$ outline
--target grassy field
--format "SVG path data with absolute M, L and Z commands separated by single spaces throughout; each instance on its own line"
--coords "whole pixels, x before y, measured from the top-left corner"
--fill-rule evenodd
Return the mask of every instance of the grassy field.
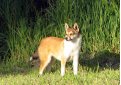
M 60 66 L 57 66 L 59 67 L 55 69 L 51 69 L 54 71 L 50 72 L 45 72 L 44 75 L 40 76 L 38 74 L 38 69 L 32 68 L 28 68 L 30 67 L 26 68 L 14 67 L 14 69 L 12 70 L 8 70 L 6 71 L 5 69 L 3 73 L 0 72 L 0 85 L 29 85 L 27 84 L 32 85 L 98 85 L 96 84 L 101 85 L 119 85 L 119 79 L 120 73 L 118 69 L 116 70 L 112 69 L 108 69 L 100 70 L 100 68 L 96 67 L 95 66 L 96 70 L 92 69 L 88 67 L 82 66 L 80 64 L 78 74 L 79 75 L 75 76 L 73 74 L 71 65 L 68 65 L 66 68 L 66 73 L 64 77 L 61 77 L 60 72 Z
M 96 57 L 89 59 L 91 58 L 81 58 L 80 56 L 79 64 L 79 68 L 78 75 L 76 76 L 73 75 L 72 64 L 72 62 L 67 63 L 66 68 L 66 73 L 64 77 L 61 77 L 60 72 L 60 62 L 58 61 L 54 62 L 56 63 L 52 65 L 52 68 L 50 72 L 45 71 L 43 75 L 41 76 L 40 77 L 38 67 L 34 66 L 35 67 L 31 67 L 31 64 L 24 64 L 12 66 L 14 65 L 10 63 L 8 63 L 0 65 L 0 85 L 29 85 L 27 84 L 32 85 L 98 85 L 119 85 L 120 81 L 120 77 L 119 62 L 120 64 L 119 58 L 119 54 L 116 54 L 110 53 L 107 51 L 104 52 L 98 53 L 99 54 L 94 56 Z
M 119 39 L 120 41 L 120 13 L 119 8 L 120 4 L 120 0 L 59 0 L 53 1 L 55 0 L 49 0 L 52 1 L 47 3 L 49 7 L 45 8 L 41 8 L 38 11 L 37 3 L 33 2 L 39 0 L 1 0 L 0 5 L 0 85 L 29 85 L 27 84 L 34 85 L 51 85 L 55 84 L 66 85 L 98 85 L 96 84 L 103 85 L 119 85 L 119 74 L 120 52 L 119 48 L 120 44 Z M 71 63 L 68 64 L 66 74 L 63 78 L 60 75 L 60 63 L 56 62 L 52 69 L 52 72 L 48 73 L 47 72 L 42 76 L 38 77 L 38 68 L 33 68 L 30 66 L 29 59 L 34 52 L 37 48 L 40 40 L 44 37 L 51 36 L 61 37 L 64 38 L 65 31 L 64 30 L 64 24 L 65 22 L 72 26 L 76 22 L 78 23 L 82 37 L 83 35 L 82 42 L 82 47 L 80 53 L 79 68 L 79 72 L 78 76 L 73 76 L 72 67 Z M 41 0 L 40 1 L 45 1 Z
M 119 85 L 119 70 L 113 71 L 115 70 L 106 70 L 99 72 L 85 71 L 80 68 L 78 76 L 74 76 L 71 71 L 67 70 L 68 71 L 64 77 L 62 77 L 60 76 L 60 72 L 58 69 L 56 72 L 52 73 L 46 73 L 45 75 L 38 77 L 38 73 L 37 71 L 33 71 L 25 73 L 19 73 L 13 74 L 1 75 L 0 79 L 1 85 L 28 85 L 28 84 L 31 85 L 98 85 L 96 84 L 101 85 Z

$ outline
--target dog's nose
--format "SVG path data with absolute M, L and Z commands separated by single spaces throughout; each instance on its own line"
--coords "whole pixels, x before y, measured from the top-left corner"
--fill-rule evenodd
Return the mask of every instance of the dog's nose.
M 67 37 L 64 38 L 68 41 L 71 40 Z

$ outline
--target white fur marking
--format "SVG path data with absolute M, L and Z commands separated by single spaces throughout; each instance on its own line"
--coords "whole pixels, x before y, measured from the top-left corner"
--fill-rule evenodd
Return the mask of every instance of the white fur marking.
M 67 61 L 68 59 L 71 60 L 73 59 L 73 71 L 74 75 L 77 75 L 78 67 L 78 62 L 79 52 L 81 45 L 80 47 L 81 43 L 82 36 L 80 34 L 80 36 L 76 41 L 72 42 L 73 41 L 68 41 L 64 40 L 64 56 Z M 65 72 L 65 68 L 63 66 L 61 69 L 62 73 L 60 74 L 63 76 Z
M 62 65 L 61 68 L 61 76 L 64 76 L 65 72 L 65 66 Z
M 64 55 L 67 59 L 72 56 L 74 57 L 75 55 L 79 55 L 80 46 L 81 40 L 81 35 L 80 38 L 78 38 L 75 42 L 69 41 L 64 40 Z
M 32 59 L 32 55 L 30 58 L 30 61 L 32 61 L 33 57 Z
M 77 75 L 78 67 L 78 56 L 76 54 L 73 60 L 73 69 L 74 75 Z

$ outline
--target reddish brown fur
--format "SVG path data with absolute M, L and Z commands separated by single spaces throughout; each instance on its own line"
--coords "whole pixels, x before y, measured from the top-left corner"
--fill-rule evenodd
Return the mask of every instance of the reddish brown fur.
M 42 39 L 39 46 L 38 51 L 39 56 L 41 64 L 40 62 L 40 70 L 44 69 L 42 70 L 44 70 L 46 66 L 44 66 L 48 59 L 48 57 L 50 53 L 50 52 L 54 54 L 55 54 L 55 58 L 57 54 L 60 50 L 60 48 L 64 49 L 62 48 L 63 46 L 63 40 L 65 39 L 61 38 L 53 37 L 48 37 L 43 39 Z

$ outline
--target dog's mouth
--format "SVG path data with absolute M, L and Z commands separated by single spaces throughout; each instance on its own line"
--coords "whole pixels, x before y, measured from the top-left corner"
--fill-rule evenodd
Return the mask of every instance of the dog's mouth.
M 65 37 L 66 42 L 67 41 L 71 41 L 76 39 L 77 38 L 76 34 L 75 36 L 69 37 Z
M 74 40 L 73 39 L 66 37 L 65 36 L 65 40 L 68 41 Z

